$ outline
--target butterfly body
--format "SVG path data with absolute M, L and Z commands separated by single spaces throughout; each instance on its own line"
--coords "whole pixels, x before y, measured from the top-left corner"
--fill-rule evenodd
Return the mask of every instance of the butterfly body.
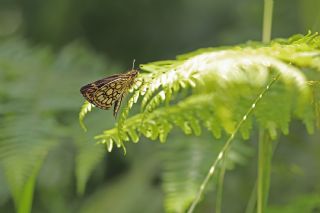
M 138 70 L 133 69 L 126 73 L 113 75 L 96 81 L 86 85 L 81 88 L 80 91 L 87 101 L 99 108 L 107 110 L 107 109 L 111 108 L 114 103 L 114 110 L 113 114 L 116 116 L 121 104 L 123 98 L 134 83 L 134 81 L 138 74 Z

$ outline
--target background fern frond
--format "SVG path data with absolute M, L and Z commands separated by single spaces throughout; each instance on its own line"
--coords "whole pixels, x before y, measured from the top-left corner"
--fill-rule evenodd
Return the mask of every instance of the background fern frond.
M 101 146 L 101 145 L 93 143 L 94 142 L 89 142 L 87 141 L 92 141 L 87 137 L 83 136 L 84 139 L 78 139 L 76 145 L 77 149 L 77 153 L 75 159 L 75 172 L 77 179 L 77 192 L 79 195 L 83 195 L 85 191 L 85 187 L 88 180 L 94 169 L 102 160 L 105 155 L 105 151 Z
M 183 212 L 187 209 L 194 198 L 197 191 L 203 179 L 203 174 L 205 174 L 210 164 L 218 155 L 223 145 L 222 141 L 213 141 L 209 137 L 205 138 L 197 139 L 193 137 L 186 137 L 180 136 L 176 138 L 172 138 L 168 144 L 161 149 L 161 156 L 163 160 L 163 187 L 165 195 L 165 208 L 167 212 Z M 237 143 L 230 151 L 226 159 L 227 169 L 233 169 L 236 164 L 246 164 L 248 158 L 252 153 L 252 149 L 246 143 Z M 217 179 L 213 179 L 210 184 L 216 184 Z M 212 203 L 212 196 L 209 195 L 208 201 Z
M 82 143 L 90 141 L 89 139 L 78 139 L 79 124 L 73 120 L 76 113 L 77 106 L 82 99 L 79 92 L 80 85 L 88 79 L 87 70 L 91 70 L 90 76 L 96 75 L 106 69 L 105 59 L 93 54 L 82 44 L 76 42 L 67 46 L 56 54 L 50 48 L 32 47 L 23 40 L 18 38 L 13 38 L 9 40 L 0 40 L 0 79 L 1 83 L 0 102 L 0 173 L 4 175 L 5 185 L 7 185 L 17 212 L 31 212 L 31 207 L 36 181 L 40 176 L 47 180 L 51 178 L 42 173 L 48 162 L 48 156 L 56 149 L 76 146 L 78 141 Z M 77 162 L 76 177 L 78 184 L 78 192 L 83 192 L 89 176 L 101 157 L 97 154 L 95 159 L 90 159 L 87 153 L 94 148 L 97 153 L 99 147 L 102 154 L 102 146 L 96 146 L 92 144 L 95 148 L 87 146 L 85 150 L 79 147 L 79 151 L 75 156 Z M 64 165 L 64 171 L 59 173 L 55 172 L 55 177 L 59 177 L 62 173 L 67 174 L 74 171 L 68 167 L 66 161 Z M 87 112 L 89 105 L 83 107 L 80 121 Z M 81 80 L 74 78 L 79 72 L 84 73 Z M 72 161 L 74 156 L 71 151 L 68 155 Z M 51 197 L 50 201 L 55 202 L 55 198 Z M 61 190 L 58 186 L 53 190 Z M 86 159 L 86 163 L 82 162 Z

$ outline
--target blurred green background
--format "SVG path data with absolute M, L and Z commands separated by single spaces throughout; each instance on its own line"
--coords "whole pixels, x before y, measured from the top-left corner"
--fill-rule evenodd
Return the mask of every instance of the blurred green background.
M 191 167 L 202 167 L 204 176 L 211 162 L 201 154 L 209 149 L 217 149 L 217 145 L 211 143 L 213 139 L 205 131 L 201 137 L 186 137 L 178 131 L 172 132 L 166 145 L 146 140 L 138 144 L 128 144 L 126 157 L 120 149 L 108 154 L 101 146 L 95 144 L 93 136 L 114 125 L 115 121 L 110 111 L 95 110 L 85 121 L 90 130 L 85 134 L 78 124 L 78 113 L 83 102 L 79 89 L 85 84 L 103 77 L 130 69 L 133 59 L 139 64 L 157 60 L 172 59 L 177 55 L 203 47 L 239 44 L 251 40 L 261 40 L 263 1 L 251 0 L 196 0 L 148 0 L 32 0 L 20 1 L 0 0 L 0 186 L 0 212 L 15 212 L 15 203 L 21 202 L 20 194 L 31 197 L 24 184 L 35 185 L 32 207 L 32 212 L 120 212 L 163 212 L 167 177 L 165 171 L 172 169 L 181 170 Z M 312 212 L 320 212 L 319 196 L 320 190 L 320 153 L 319 132 L 310 137 L 301 123 L 293 123 L 290 136 L 280 138 L 273 162 L 270 203 L 274 207 L 269 211 L 284 212 L 284 205 L 290 202 L 294 204 L 312 202 L 319 206 Z M 320 0 L 276 0 L 274 4 L 273 30 L 272 37 L 288 37 L 293 34 L 305 33 L 309 30 L 320 31 Z M 244 148 L 246 153 L 241 166 L 237 166 L 226 175 L 223 208 L 224 212 L 244 212 L 255 181 L 256 167 L 255 141 L 251 140 Z M 213 212 L 214 207 L 212 203 L 215 192 L 211 191 L 199 207 L 198 212 Z M 198 161 L 191 165 L 186 165 L 185 158 L 192 154 L 198 156 Z M 197 146 L 198 153 L 191 153 L 190 146 Z M 34 173 L 35 183 L 28 177 Z

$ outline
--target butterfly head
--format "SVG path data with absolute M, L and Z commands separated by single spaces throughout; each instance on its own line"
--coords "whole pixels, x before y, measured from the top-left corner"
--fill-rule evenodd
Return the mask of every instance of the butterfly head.
M 139 73 L 139 71 L 137 70 L 134 69 L 130 70 L 127 74 L 131 76 L 129 77 L 135 78 Z

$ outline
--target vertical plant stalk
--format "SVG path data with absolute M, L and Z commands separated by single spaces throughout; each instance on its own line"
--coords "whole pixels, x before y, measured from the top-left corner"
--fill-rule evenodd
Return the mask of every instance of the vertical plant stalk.
M 266 210 L 269 191 L 270 179 L 271 155 L 272 157 L 272 145 L 269 134 L 268 134 L 267 130 L 261 127 L 259 133 L 258 169 L 257 193 L 257 213 L 264 213 Z M 263 23 L 262 42 L 266 43 L 270 42 L 271 38 L 272 22 L 273 4 L 273 0 L 264 0 L 264 8 Z
M 257 199 L 257 180 L 255 183 L 249 199 L 245 212 L 246 213 L 253 213 L 256 207 Z
M 266 212 L 267 203 L 269 191 L 270 181 L 271 164 L 272 152 L 272 142 L 270 138 L 270 136 L 266 130 L 261 128 L 259 134 L 259 148 L 258 171 L 258 175 L 257 196 L 257 211 L 258 213 L 262 213 Z
M 264 10 L 263 25 L 262 40 L 265 44 L 266 43 L 270 42 L 271 38 L 272 21 L 273 1 L 274 0 L 264 0 Z M 225 172 L 225 164 L 223 163 L 222 162 L 221 173 L 219 177 L 219 183 L 221 184 L 218 188 L 217 192 L 216 207 L 216 212 L 219 213 L 221 212 L 222 201 L 223 183 L 224 176 Z M 223 162 L 224 162 L 226 158 L 224 157 L 222 161 Z M 253 204 L 252 201 L 254 200 L 251 200 L 251 205 Z
M 264 8 L 263 23 L 262 40 L 262 42 L 266 43 L 270 42 L 271 38 L 272 22 L 273 4 L 273 0 L 264 0 Z
M 241 120 L 238 123 L 236 127 L 228 139 L 218 155 L 218 156 L 213 163 L 210 168 L 197 193 L 189 209 L 188 208 L 188 213 L 192 213 L 199 202 L 209 181 L 213 175 L 217 166 L 224 158 L 232 143 L 235 136 L 243 124 L 252 113 L 258 103 L 263 97 L 265 94 L 275 82 L 279 79 L 280 75 L 276 75 L 278 76 L 274 77 L 254 101 L 250 108 L 245 114 Z

